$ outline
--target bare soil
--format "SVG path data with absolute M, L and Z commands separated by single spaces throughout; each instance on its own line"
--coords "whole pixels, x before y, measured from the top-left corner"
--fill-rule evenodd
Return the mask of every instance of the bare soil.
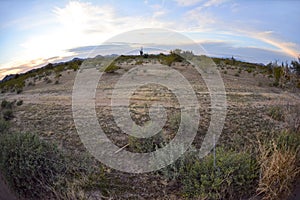
M 227 115 L 223 131 L 217 145 L 228 145 L 235 149 L 240 150 L 247 148 L 247 144 L 261 135 L 270 135 L 274 132 L 282 130 L 289 126 L 288 122 L 274 120 L 267 113 L 270 108 L 277 105 L 284 107 L 300 104 L 300 96 L 299 89 L 278 88 L 270 86 L 275 80 L 259 72 L 255 75 L 242 70 L 237 77 L 238 67 L 226 66 L 224 70 L 220 70 L 225 86 L 227 94 Z M 56 78 L 50 74 L 51 83 L 47 83 L 42 80 L 36 81 L 34 86 L 26 86 L 21 94 L 4 93 L 0 95 L 0 100 L 23 100 L 23 105 L 15 107 L 14 130 L 36 133 L 45 139 L 59 144 L 60 148 L 72 151 L 86 151 L 76 131 L 72 115 L 72 91 L 75 77 L 77 72 L 70 70 L 62 73 L 58 84 L 54 84 Z M 107 173 L 114 179 L 118 180 L 118 186 L 124 188 L 118 193 L 118 198 L 125 199 L 180 199 L 180 186 L 177 182 L 164 180 L 161 176 L 153 174 L 129 174 L 113 170 L 107 168 Z M 121 147 L 128 143 L 128 138 L 115 126 L 109 105 L 111 93 L 114 85 L 127 70 L 136 66 L 128 65 L 115 73 L 104 74 L 98 85 L 96 93 L 96 109 L 99 121 L 109 138 L 117 145 Z M 200 106 L 201 119 L 197 135 L 193 144 L 200 149 L 202 139 L 206 132 L 210 121 L 210 98 L 209 93 L 201 77 L 191 65 L 183 65 L 177 62 L 172 67 L 184 75 L 191 83 L 196 93 Z M 165 91 L 159 95 L 153 96 L 157 88 L 149 86 L 137 92 L 132 98 L 130 103 L 133 108 L 132 118 L 138 121 L 147 121 L 147 111 L 142 109 L 144 104 L 163 100 L 171 111 L 175 109 L 177 104 L 171 92 Z M 27 83 L 34 81 L 29 79 Z

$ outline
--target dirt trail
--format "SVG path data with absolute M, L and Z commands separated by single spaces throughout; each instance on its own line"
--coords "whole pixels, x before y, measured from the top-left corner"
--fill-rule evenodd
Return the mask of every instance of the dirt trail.
M 16 197 L 11 191 L 5 182 L 5 181 L 2 176 L 1 171 L 0 174 L 0 200 L 15 200 L 19 199 L 17 198 Z

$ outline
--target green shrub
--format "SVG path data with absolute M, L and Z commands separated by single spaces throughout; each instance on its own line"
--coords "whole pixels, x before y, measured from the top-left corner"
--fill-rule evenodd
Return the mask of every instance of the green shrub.
M 46 77 L 44 77 L 44 82 L 48 83 L 46 84 L 52 83 L 52 80 L 50 78 Z
M 28 88 L 30 86 L 35 86 L 35 83 L 31 81 L 27 84 Z
M 3 117 L 6 121 L 10 120 L 14 118 L 13 111 L 10 109 L 6 110 L 4 110 L 3 113 Z
M 170 124 L 169 128 L 173 130 L 173 131 L 177 131 L 181 122 L 181 114 L 180 112 L 176 112 L 171 115 L 169 120 Z
M 181 178 L 183 185 L 183 195 L 190 198 L 195 198 L 222 199 L 247 198 L 255 192 L 258 181 L 259 172 L 256 160 L 247 153 L 238 153 L 231 151 L 226 151 L 222 148 L 218 148 L 216 154 L 216 161 L 215 159 L 216 166 L 214 166 L 214 155 L 209 155 L 200 161 L 199 159 L 189 160 L 189 162 L 185 163 L 185 167 L 181 171 Z
M 284 113 L 282 108 L 278 106 L 274 106 L 274 107 L 269 108 L 268 115 L 273 119 L 279 121 L 283 121 L 284 119 Z
M 59 73 L 56 73 L 55 75 L 55 79 L 57 79 L 61 77 L 63 75 Z
M 0 134 L 2 134 L 6 133 L 9 129 L 9 123 L 8 122 L 1 119 L 0 120 Z
M 276 140 L 277 148 L 287 151 L 290 150 L 293 152 L 298 152 L 300 148 L 300 134 L 296 132 L 288 131 L 283 131 L 278 137 Z
M 169 180 L 173 180 L 182 178 L 183 176 L 180 177 L 181 173 L 185 171 L 186 164 L 194 162 L 198 158 L 194 147 L 190 147 L 184 154 L 184 155 L 178 158 L 175 162 L 160 170 L 157 172 L 160 174 L 166 179 Z M 182 151 L 184 152 L 183 146 L 178 145 L 173 148 L 171 148 L 175 151 Z M 165 160 L 161 159 L 160 158 L 159 162 L 165 162 Z M 168 155 L 172 156 L 172 152 Z
M 142 65 L 143 63 L 143 61 L 141 60 L 137 60 L 139 61 L 136 61 L 135 65 Z
M 172 53 L 168 55 L 160 54 L 159 56 L 160 62 L 165 65 L 171 66 L 173 64 L 171 63 L 178 62 L 182 62 L 184 59 L 182 57 L 175 53 L 171 52 Z
M 63 174 L 64 168 L 64 160 L 56 146 L 39 139 L 36 135 L 29 133 L 15 133 L 13 134 L 5 134 L 1 137 L 0 144 L 0 167 L 1 171 L 11 187 L 20 195 L 27 198 L 40 198 L 48 192 L 59 176 Z
M 249 73 L 252 73 L 253 71 L 253 69 L 249 68 L 248 68 L 245 70 Z
M 165 143 L 165 140 L 161 132 L 149 138 L 137 138 L 133 136 L 129 136 L 129 147 L 132 152 L 145 153 L 154 151 L 159 148 L 163 147 Z
M 12 109 L 13 105 L 14 102 L 10 102 L 6 100 L 3 100 L 1 103 L 1 108 L 6 109 Z
M 18 100 L 20 101 L 17 101 L 16 105 L 19 106 L 21 106 L 23 104 L 23 100 Z
M 273 73 L 275 78 L 275 82 L 279 82 L 280 79 L 283 75 L 284 71 L 282 67 L 274 67 L 273 69 Z
M 118 66 L 113 62 L 103 70 L 105 71 L 103 72 L 109 73 L 113 73 L 117 70 L 121 68 Z
M 19 94 L 24 90 L 21 88 L 17 88 L 16 91 L 17 94 Z

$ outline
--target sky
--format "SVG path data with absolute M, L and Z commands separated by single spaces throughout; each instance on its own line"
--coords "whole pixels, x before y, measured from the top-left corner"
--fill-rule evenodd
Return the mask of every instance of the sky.
M 65 0 L 0 0 L 0 79 L 9 74 L 21 73 L 46 64 L 69 60 L 75 57 L 84 58 L 90 56 L 95 46 L 103 45 L 98 53 L 109 54 L 118 48 L 112 44 L 109 45 L 105 43 L 113 37 L 128 31 L 147 28 L 159 28 L 169 30 L 183 35 L 201 46 L 205 53 L 210 56 L 221 57 L 234 57 L 240 60 L 266 64 L 271 61 L 289 61 L 297 59 L 300 53 L 300 11 L 300 1 L 296 0 L 205 0 L 93 0 L 69 1 Z M 167 46 L 163 42 L 153 43 L 152 46 L 171 51 L 172 46 Z M 188 45 L 181 48 L 188 50 Z M 151 38 L 160 37 L 154 34 Z

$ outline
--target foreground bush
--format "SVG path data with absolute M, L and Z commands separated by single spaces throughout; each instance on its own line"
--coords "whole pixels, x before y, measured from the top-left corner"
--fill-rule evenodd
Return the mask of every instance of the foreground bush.
M 12 134 L 2 134 L 0 141 L 0 167 L 1 171 L 11 187 L 14 190 L 21 196 L 28 198 L 39 198 L 48 193 L 50 189 L 59 176 L 61 176 L 65 170 L 64 160 L 57 147 L 39 139 L 36 135 L 29 133 L 16 133 Z
M 231 151 L 226 151 L 222 148 L 218 148 L 216 154 L 216 158 L 214 162 L 214 155 L 209 155 L 202 160 L 196 159 L 192 160 L 190 159 L 181 170 L 181 180 L 183 184 L 183 193 L 185 197 L 194 198 L 223 199 L 248 198 L 255 190 L 257 183 L 259 174 L 258 166 L 255 159 L 254 159 L 247 153 L 238 153 Z
M 116 62 L 112 62 L 111 64 L 107 66 L 104 70 L 104 72 L 109 73 L 113 73 L 117 70 L 121 68 L 114 63 Z
M 8 122 L 3 120 L 3 119 L 0 118 L 0 134 L 3 134 L 7 132 L 9 129 L 9 123 Z M 0 136 L 1 137 L 3 136 L 0 135 Z
M 10 102 L 4 99 L 1 103 L 1 108 L 4 109 L 12 109 L 14 102 Z
M 284 121 L 284 113 L 282 108 L 278 106 L 273 106 L 275 107 L 270 107 L 268 113 L 269 116 L 273 119 L 279 121 Z
M 257 190 L 258 194 L 262 196 L 262 199 L 272 200 L 275 199 L 286 199 L 291 192 L 292 185 L 300 171 L 300 167 L 296 164 L 299 162 L 298 154 L 300 145 L 300 138 L 299 133 L 285 131 L 280 134 L 276 140 L 269 142 L 260 143 L 259 148 L 260 151 L 259 156 L 259 161 L 261 169 L 261 177 L 259 181 L 259 186 Z
M 10 120 L 14 118 L 13 112 L 10 108 L 9 110 L 4 110 L 3 113 L 3 117 L 6 121 Z
M 160 54 L 159 56 L 160 62 L 165 65 L 171 66 L 173 63 L 178 62 L 182 62 L 184 59 L 177 54 L 173 52 L 170 52 L 172 53 L 168 55 Z

